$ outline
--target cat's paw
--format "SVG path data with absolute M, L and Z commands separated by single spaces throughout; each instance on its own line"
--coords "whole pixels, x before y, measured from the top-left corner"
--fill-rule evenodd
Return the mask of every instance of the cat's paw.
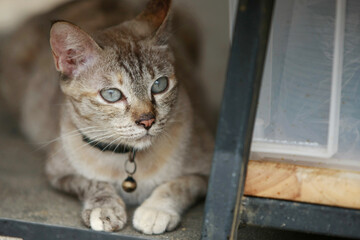
M 180 222 L 180 215 L 174 211 L 170 210 L 160 209 L 161 208 L 141 206 L 135 211 L 133 219 L 133 224 L 134 228 L 146 234 L 160 234 L 166 231 L 173 231 Z
M 117 207 L 110 208 L 108 207 L 99 207 L 91 209 L 84 209 L 82 213 L 82 217 L 85 224 L 90 227 L 94 230 L 99 231 L 105 231 L 109 232 L 121 230 L 125 226 L 127 219 L 126 213 L 124 208 L 120 206 Z

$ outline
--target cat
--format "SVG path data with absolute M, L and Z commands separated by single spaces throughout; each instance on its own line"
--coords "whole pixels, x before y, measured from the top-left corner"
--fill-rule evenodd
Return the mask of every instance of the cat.
M 173 230 L 179 225 L 183 212 L 206 194 L 213 149 L 213 137 L 191 102 L 185 86 L 196 86 L 197 69 L 194 52 L 188 47 L 193 35 L 180 36 L 181 28 L 172 32 L 172 12 L 171 0 L 150 0 L 145 7 L 135 1 L 115 0 L 72 1 L 50 12 L 36 17 L 26 23 L 3 43 L 0 65 L 1 92 L 4 98 L 19 120 L 24 134 L 35 143 L 48 141 L 45 171 L 51 185 L 57 189 L 77 196 L 83 204 L 81 218 L 86 226 L 99 231 L 117 231 L 123 228 L 127 222 L 126 204 L 139 204 L 134 213 L 132 224 L 135 229 L 146 234 L 158 234 Z M 48 27 L 48 19 L 66 19 L 58 20 Z

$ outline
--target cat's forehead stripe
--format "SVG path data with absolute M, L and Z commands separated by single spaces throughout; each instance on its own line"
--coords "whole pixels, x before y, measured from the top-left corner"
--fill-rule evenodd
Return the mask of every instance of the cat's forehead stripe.
M 121 67 L 127 74 L 131 79 L 135 79 L 134 78 L 132 71 L 130 71 L 130 66 L 128 66 L 127 62 L 123 60 L 120 59 L 119 63 Z
M 126 42 L 128 43 L 124 43 L 117 53 L 118 55 L 118 60 L 120 65 L 131 79 L 132 80 L 134 81 L 138 79 L 142 79 L 144 76 L 144 70 L 148 72 L 153 76 L 154 75 L 153 71 L 150 66 L 151 65 L 146 64 L 145 60 L 142 54 L 141 46 L 137 43 L 131 42 Z
M 132 71 L 134 77 L 133 80 L 140 79 L 144 78 L 143 77 L 142 65 L 143 65 L 140 52 L 139 51 L 137 48 L 137 46 L 132 46 L 132 50 L 128 56 L 128 60 L 127 58 L 128 63 L 131 67 Z
M 128 44 L 124 44 L 124 45 L 118 53 L 118 57 L 120 65 L 125 71 L 129 77 L 133 80 L 135 79 L 135 77 L 133 73 L 134 67 L 130 62 L 131 56 L 131 48 L 132 48 L 130 43 L 126 43 Z
M 147 72 L 150 74 L 152 79 L 156 78 L 155 77 L 155 73 L 153 68 L 150 64 L 146 64 Z
M 122 86 L 123 82 L 123 81 L 121 73 L 117 73 L 117 77 L 116 75 L 118 81 Z
M 138 68 L 139 75 L 143 76 L 143 59 L 142 61 L 140 46 L 136 43 L 135 42 L 132 46 L 132 50 L 134 57 L 133 59 L 135 64 L 137 65 L 137 70 Z

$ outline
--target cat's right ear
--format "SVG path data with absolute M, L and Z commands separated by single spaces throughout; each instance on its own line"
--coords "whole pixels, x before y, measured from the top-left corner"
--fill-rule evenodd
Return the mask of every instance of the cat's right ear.
M 53 23 L 50 32 L 50 43 L 55 64 L 57 70 L 61 72 L 64 75 L 70 78 L 74 78 L 82 71 L 95 63 L 101 50 L 98 44 L 85 32 L 74 24 L 64 21 L 58 21 Z

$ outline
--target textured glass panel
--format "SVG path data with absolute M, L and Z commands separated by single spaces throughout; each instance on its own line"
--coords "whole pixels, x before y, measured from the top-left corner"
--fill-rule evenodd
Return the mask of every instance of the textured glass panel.
M 354 0 L 348 0 L 347 3 L 346 14 L 344 48 L 344 61 L 343 68 L 342 91 L 342 96 L 340 116 L 339 147 L 338 153 L 335 158 L 350 160 L 351 162 L 360 164 L 360 13 L 360 1 Z
M 255 141 L 307 146 L 326 146 L 328 133 L 329 114 L 333 57 L 335 21 L 335 1 L 323 0 L 293 1 L 284 0 L 277 1 L 274 18 L 271 45 L 269 49 L 266 63 L 254 137 Z

